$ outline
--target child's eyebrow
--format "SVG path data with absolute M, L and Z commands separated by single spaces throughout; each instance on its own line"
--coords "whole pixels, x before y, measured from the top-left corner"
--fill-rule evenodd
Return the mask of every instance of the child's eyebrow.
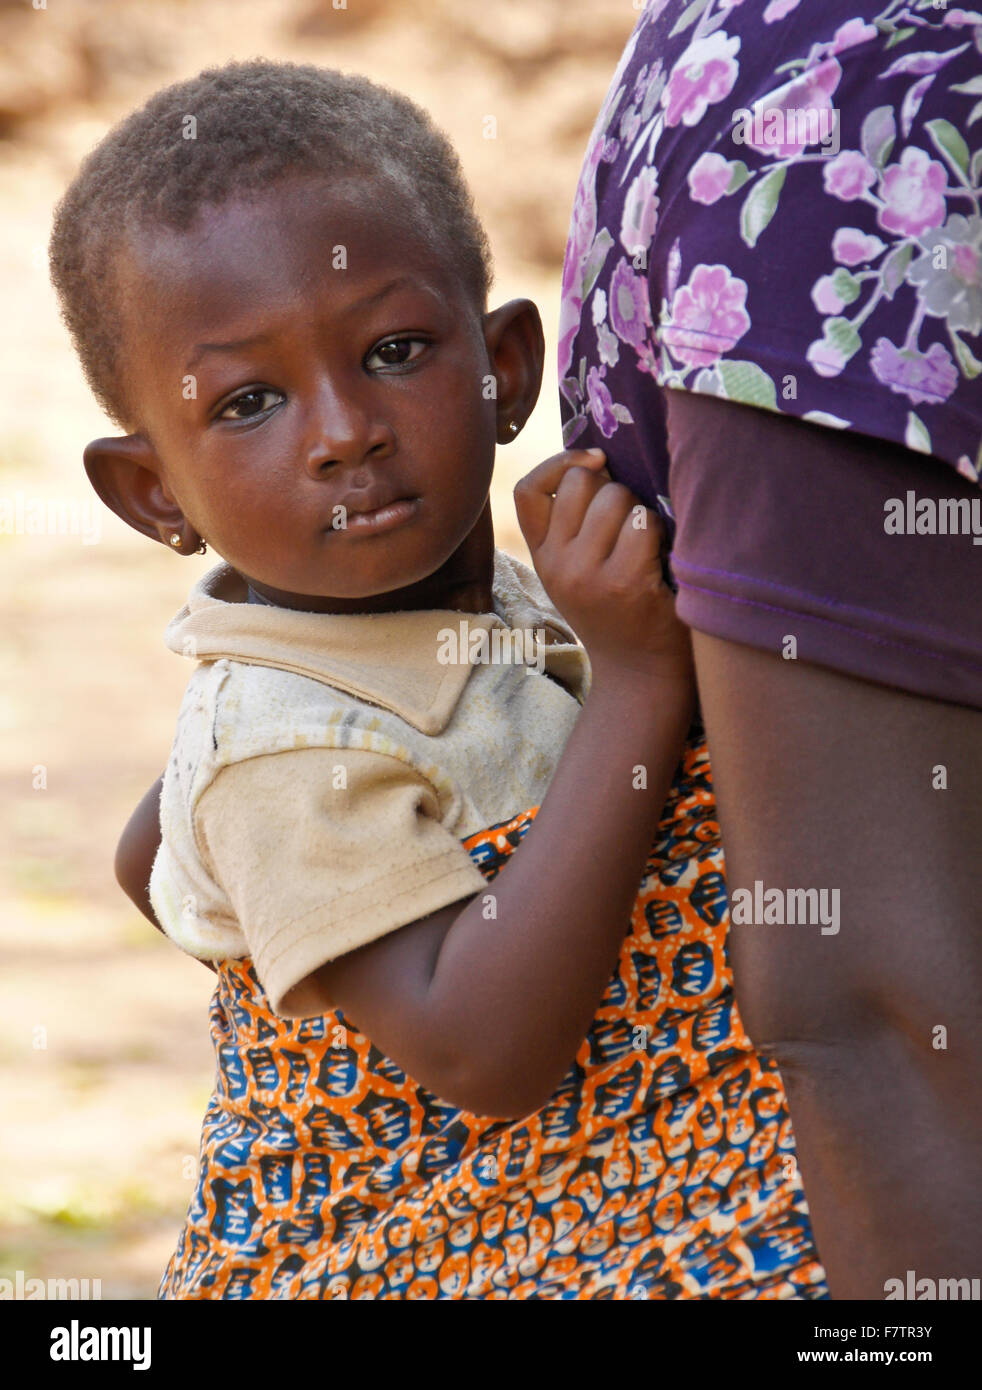
M 194 351 L 187 361 L 187 367 L 191 368 L 204 356 L 209 353 L 234 351 L 260 343 L 269 342 L 273 335 L 269 334 L 256 334 L 248 337 L 221 343 L 204 343 L 195 345 Z M 389 281 L 378 290 L 346 306 L 342 313 L 348 314 L 381 300 L 396 290 L 410 284 L 431 294 L 427 286 L 414 277 L 405 274 Z
M 400 288 L 407 284 L 412 284 L 425 289 L 425 286 L 421 286 L 419 280 L 409 275 L 401 275 L 383 285 L 379 290 L 356 301 L 346 307 L 345 312 L 350 312 L 376 302 L 382 299 L 395 290 Z
M 207 343 L 197 344 L 194 351 L 187 362 L 188 368 L 192 366 L 208 353 L 221 352 L 228 352 L 270 340 L 270 334 L 257 334 L 249 337 L 222 343 Z

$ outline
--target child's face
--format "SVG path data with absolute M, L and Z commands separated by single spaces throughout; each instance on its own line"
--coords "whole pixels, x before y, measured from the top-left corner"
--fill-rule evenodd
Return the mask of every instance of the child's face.
M 450 559 L 485 515 L 502 405 L 487 386 L 496 373 L 497 342 L 465 288 L 445 252 L 428 245 L 414 208 L 367 178 L 333 181 L 308 177 L 281 181 L 269 190 L 206 209 L 186 233 L 164 228 L 135 242 L 122 260 L 122 289 L 127 306 L 125 368 L 162 493 L 213 548 L 269 598 L 296 606 L 327 607 L 302 600 L 335 597 L 346 600 L 401 590 L 433 574 Z M 402 504 L 374 521 L 363 515 L 391 503 Z M 537 376 L 530 400 L 519 407 L 522 421 L 534 405 Z M 505 372 L 513 368 L 514 347 L 504 352 Z

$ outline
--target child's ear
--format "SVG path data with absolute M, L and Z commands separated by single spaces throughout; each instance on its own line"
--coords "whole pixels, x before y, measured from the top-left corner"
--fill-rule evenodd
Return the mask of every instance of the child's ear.
M 153 448 L 141 435 L 130 435 L 123 437 L 105 437 L 91 442 L 84 450 L 83 459 L 86 472 L 93 487 L 103 502 L 126 523 L 142 534 L 169 546 L 175 533 L 181 535 L 181 544 L 171 546 L 184 554 L 194 552 L 200 539 L 192 529 L 161 479 L 161 464 Z
M 544 339 L 540 315 L 534 303 L 526 299 L 515 299 L 484 315 L 484 330 L 488 353 L 497 381 L 497 439 L 499 443 L 510 442 L 525 424 L 537 401 L 542 381 L 544 358 Z

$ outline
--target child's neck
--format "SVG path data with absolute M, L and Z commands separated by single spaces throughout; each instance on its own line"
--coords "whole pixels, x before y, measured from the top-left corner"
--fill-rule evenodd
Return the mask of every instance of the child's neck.
M 334 614 L 447 609 L 478 614 L 494 611 L 493 585 L 495 562 L 495 549 L 490 507 L 488 501 L 479 522 L 446 561 L 434 572 L 411 585 L 378 594 L 348 598 L 296 595 L 265 585 L 258 585 L 243 576 L 253 601 L 301 611 Z

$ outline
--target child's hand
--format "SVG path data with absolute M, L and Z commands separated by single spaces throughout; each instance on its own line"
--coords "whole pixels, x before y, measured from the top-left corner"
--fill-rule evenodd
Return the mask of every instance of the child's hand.
M 656 512 L 644 506 L 628 488 L 609 479 L 602 450 L 569 450 L 546 460 L 522 479 L 513 490 L 518 520 L 540 579 L 550 598 L 586 647 L 594 672 L 604 668 L 627 670 L 651 677 L 691 682 L 693 678 L 689 630 L 677 619 L 673 594 L 664 581 L 661 556 L 665 530 Z

